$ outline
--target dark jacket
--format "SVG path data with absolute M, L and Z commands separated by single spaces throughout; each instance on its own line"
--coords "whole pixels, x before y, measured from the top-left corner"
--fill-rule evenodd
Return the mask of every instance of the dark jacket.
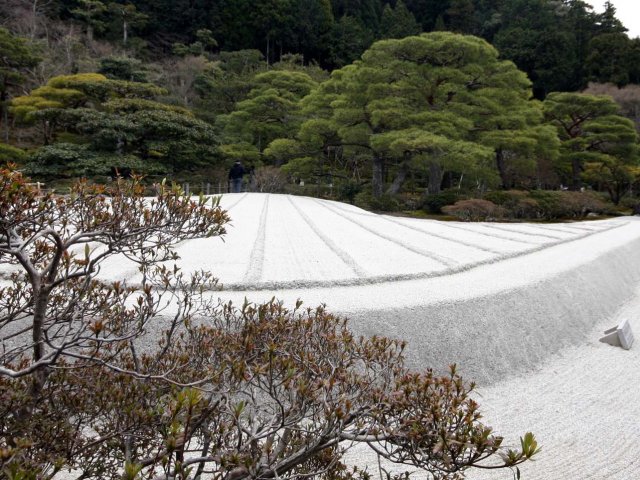
M 246 173 L 245 170 L 239 162 L 234 164 L 231 168 L 229 172 L 229 179 L 237 179 L 242 178 L 245 173 Z

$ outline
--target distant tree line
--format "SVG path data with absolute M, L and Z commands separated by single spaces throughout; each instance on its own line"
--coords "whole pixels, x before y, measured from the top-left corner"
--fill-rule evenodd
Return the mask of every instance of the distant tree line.
M 285 179 L 332 186 L 333 196 L 374 208 L 395 208 L 379 202 L 405 192 L 411 195 L 439 195 L 454 188 L 483 196 L 491 190 L 573 189 L 591 188 L 605 193 L 616 204 L 640 186 L 637 137 L 640 97 L 637 85 L 638 39 L 630 40 L 610 4 L 598 15 L 586 3 L 521 0 L 513 2 L 373 2 L 253 2 L 252 10 L 242 2 L 208 2 L 187 5 L 141 2 L 123 5 L 95 0 L 55 1 L 42 4 L 11 0 L 17 7 L 2 20 L 13 30 L 0 29 L 0 46 L 5 53 L 0 61 L 1 127 L 0 162 L 19 162 L 30 175 L 48 181 L 86 176 L 103 182 L 118 171 L 199 179 L 220 178 L 233 161 L 241 160 L 266 183 L 256 188 L 281 189 Z M 332 42 L 331 29 L 319 36 L 301 28 L 315 6 L 323 6 L 328 25 L 358 25 L 359 33 L 343 44 Z M 232 8 L 248 10 L 223 21 L 222 13 Z M 307 49 L 315 37 L 323 48 Z M 260 33 L 268 18 L 273 29 Z
M 574 91 L 585 87 L 589 81 L 609 82 L 621 85 L 640 82 L 640 39 L 629 39 L 613 5 L 606 1 L 603 13 L 596 13 L 589 3 L 579 0 L 244 0 L 227 1 L 147 0 L 109 1 L 105 0 L 54 0 L 47 3 L 45 14 L 51 17 L 74 21 L 82 25 L 87 35 L 143 46 L 151 56 L 166 55 L 177 45 L 194 45 L 198 48 L 212 48 L 226 51 L 260 49 L 268 62 L 279 61 L 284 54 L 301 54 L 306 62 L 314 62 L 330 70 L 353 62 L 377 39 L 398 38 L 423 32 L 445 30 L 478 36 L 493 44 L 505 59 L 511 60 L 532 79 L 535 96 L 542 99 L 550 91 Z M 209 37 L 203 39 L 203 30 L 211 32 Z

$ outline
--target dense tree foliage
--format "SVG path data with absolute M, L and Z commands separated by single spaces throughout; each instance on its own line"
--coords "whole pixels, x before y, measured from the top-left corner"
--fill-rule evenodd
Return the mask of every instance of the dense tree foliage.
M 308 155 L 316 150 L 319 162 L 327 164 L 336 148 L 340 148 L 342 156 L 359 158 L 358 167 L 371 172 L 373 195 L 383 194 L 384 172 L 391 169 L 395 177 L 387 193 L 397 193 L 411 171 L 423 171 L 429 180 L 428 187 L 430 193 L 439 193 L 445 171 L 454 171 L 481 182 L 498 183 L 493 173 L 497 171 L 503 186 L 511 187 L 513 170 L 528 159 L 535 163 L 534 156 L 546 148 L 553 150 L 555 133 L 541 125 L 542 113 L 539 105 L 531 100 L 530 82 L 511 62 L 499 60 L 496 50 L 479 38 L 443 32 L 376 42 L 359 62 L 334 72 L 331 78 L 304 101 L 311 118 L 301 129 L 297 142 L 278 140 L 267 152 L 274 156 L 294 156 L 298 152 L 306 155 L 293 160 L 293 166 L 309 165 Z
M 640 46 L 628 38 L 613 6 L 607 2 L 603 13 L 597 14 L 584 0 L 417 0 L 396 1 L 380 0 L 249 0 L 193 2 L 166 0 L 56 0 L 47 3 L 44 13 L 54 18 L 72 19 L 82 26 L 89 38 L 105 38 L 138 48 L 146 46 L 155 53 L 171 51 L 174 45 L 181 45 L 182 52 L 203 52 L 212 47 L 224 50 L 259 49 L 269 63 L 279 60 L 283 53 L 302 53 L 306 62 L 315 61 L 326 67 L 341 67 L 355 60 L 375 39 L 393 38 L 441 29 L 483 37 L 496 46 L 504 57 L 511 60 L 532 79 L 536 96 L 540 98 L 552 91 L 572 91 L 584 87 L 589 80 L 618 83 L 639 82 L 636 59 Z M 597 68 L 598 59 L 612 59 L 611 54 L 616 58 L 615 71 Z
M 271 70 L 254 76 L 254 87 L 249 91 L 247 98 L 237 103 L 232 113 L 221 118 L 220 122 L 224 127 L 224 140 L 223 153 L 232 158 L 251 159 L 254 163 L 260 161 L 260 155 L 273 140 L 292 136 L 297 130 L 302 120 L 299 103 L 302 98 L 309 94 L 316 84 L 308 74 L 302 72 Z
M 7 0 L 12 8 L 0 13 L 0 23 L 11 29 L 3 31 L 2 49 L 12 51 L 4 60 L 4 142 L 29 153 L 15 157 L 34 174 L 50 179 L 83 175 L 104 177 L 116 168 L 147 173 L 182 173 L 202 179 L 213 174 L 220 183 L 221 172 L 235 158 L 250 166 L 281 165 L 277 176 L 323 183 L 352 200 L 358 191 L 372 189 L 376 193 L 437 192 L 442 188 L 472 189 L 481 194 L 488 188 L 558 188 L 561 182 L 576 184 L 567 173 L 566 156 L 558 157 L 558 132 L 549 117 L 543 121 L 540 104 L 530 100 L 530 94 L 541 100 L 554 91 L 578 91 L 591 82 L 615 84 L 611 92 L 631 120 L 639 118 L 632 96 L 616 93 L 640 80 L 640 39 L 630 39 L 610 2 L 599 15 L 583 0 L 396 0 L 287 0 L 179 2 L 132 0 L 53 0 L 46 2 Z M 489 41 L 500 54 L 476 67 L 492 81 L 484 84 L 444 45 L 438 54 L 453 59 L 443 83 L 420 70 L 442 71 L 438 58 L 423 66 L 411 66 L 412 56 L 402 59 L 376 41 L 399 40 L 432 30 L 471 34 Z M 594 163 L 580 165 L 585 186 L 612 192 Z M 440 92 L 452 85 L 451 98 L 426 101 L 410 89 L 431 88 Z M 351 114 L 342 102 L 349 94 L 370 122 L 366 130 Z M 414 83 L 398 81 L 388 65 L 406 68 Z M 76 85 L 52 85 L 63 77 L 81 79 Z M 626 173 L 635 171 L 636 156 L 626 156 Z M 525 77 L 504 60 L 511 60 Z M 633 175 L 622 183 L 636 183 Z M 96 81 L 94 71 L 106 77 Z
M 3 137 L 6 143 L 9 139 L 8 103 L 12 93 L 19 92 L 24 82 L 24 70 L 36 66 L 39 60 L 33 48 L 28 45 L 25 39 L 16 36 L 4 28 L 0 28 L 0 126 L 4 131 Z
M 600 182 L 606 186 L 614 203 L 619 203 L 624 187 L 632 182 L 638 162 L 638 136 L 632 121 L 617 114 L 620 107 L 609 97 L 567 93 L 553 93 L 544 101 L 545 115 L 557 128 L 562 145 L 561 158 L 571 170 L 568 178 L 574 191 L 583 187 L 583 173 L 586 169 L 587 178 L 596 182 Z
M 13 114 L 23 122 L 40 124 L 44 147 L 34 154 L 26 167 L 29 172 L 47 178 L 110 175 L 117 169 L 142 173 L 158 173 L 169 170 L 189 169 L 195 166 L 213 163 L 217 157 L 216 151 L 217 139 L 210 125 L 195 118 L 190 111 L 181 107 L 160 103 L 152 99 L 167 92 L 153 84 L 108 78 L 103 75 L 94 73 L 54 77 L 47 84 L 32 91 L 30 95 L 12 99 Z

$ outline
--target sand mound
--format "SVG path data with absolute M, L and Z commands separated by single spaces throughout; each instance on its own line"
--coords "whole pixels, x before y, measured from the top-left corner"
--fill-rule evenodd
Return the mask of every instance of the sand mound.
M 640 219 L 631 218 L 564 224 L 504 224 L 440 222 L 376 215 L 348 205 L 308 198 L 261 194 L 225 194 L 222 203 L 234 221 L 225 240 L 211 239 L 187 242 L 180 247 L 183 269 L 210 269 L 224 282 L 227 291 L 211 293 L 226 301 L 265 301 L 275 296 L 291 306 L 299 297 L 310 307 L 325 302 L 330 310 L 350 316 L 352 329 L 361 334 L 380 334 L 409 340 L 407 355 L 410 366 L 442 368 L 456 362 L 467 379 L 476 381 L 488 421 L 513 444 L 527 429 L 535 432 L 544 448 L 539 460 L 522 468 L 526 479 L 574 478 L 640 479 L 640 462 L 631 448 L 640 437 L 636 427 L 640 412 L 639 346 L 627 352 L 598 342 L 601 331 L 627 317 L 640 335 L 640 324 L 635 319 L 640 313 Z M 376 465 L 366 449 L 358 448 L 349 457 L 354 464 Z M 136 276 L 123 262 L 112 266 L 110 274 L 130 273 L 132 281 Z M 508 471 L 470 478 L 513 478 Z

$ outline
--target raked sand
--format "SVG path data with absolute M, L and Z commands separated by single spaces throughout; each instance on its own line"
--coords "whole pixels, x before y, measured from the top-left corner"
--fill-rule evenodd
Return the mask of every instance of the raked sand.
M 224 242 L 216 238 L 186 242 L 178 248 L 184 270 L 209 269 L 225 284 L 225 291 L 211 293 L 225 301 L 265 301 L 275 296 L 291 306 L 299 297 L 310 307 L 325 302 L 330 310 L 351 317 L 351 328 L 361 334 L 381 334 L 408 340 L 407 359 L 411 367 L 444 369 L 455 361 L 466 378 L 478 382 L 477 394 L 488 422 L 513 445 L 528 430 L 535 432 L 543 448 L 538 460 L 521 467 L 525 479 L 640 479 L 640 462 L 637 447 L 640 436 L 640 343 L 627 351 L 598 342 L 603 330 L 626 318 L 640 336 L 640 219 L 629 217 L 598 221 L 554 224 L 505 224 L 442 222 L 376 215 L 346 204 L 301 197 L 261 194 L 230 194 L 221 198 L 233 221 Z M 107 277 L 127 276 L 135 283 L 135 269 L 117 260 L 102 273 Z M 363 447 L 350 452 L 349 461 L 375 469 L 375 460 Z M 511 479 L 510 472 L 472 473 L 469 478 Z

